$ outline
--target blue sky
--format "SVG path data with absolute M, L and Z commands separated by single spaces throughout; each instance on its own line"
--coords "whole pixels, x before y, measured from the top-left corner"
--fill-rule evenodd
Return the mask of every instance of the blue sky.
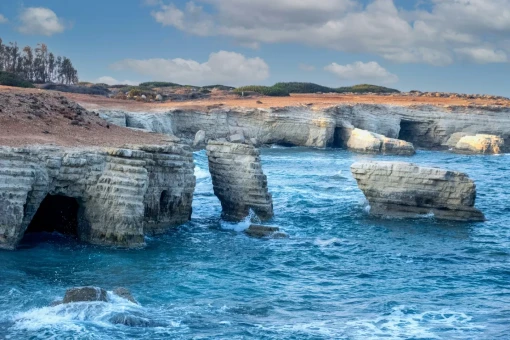
M 256 0 L 206 0 L 184 1 L 158 0 L 90 1 L 36 0 L 7 0 L 0 2 L 0 36 L 5 42 L 16 41 L 21 45 L 33 45 L 44 41 L 55 54 L 69 56 L 78 70 L 81 80 L 114 82 L 162 80 L 199 85 L 218 83 L 233 85 L 256 84 L 272 84 L 278 81 L 309 81 L 331 86 L 342 86 L 368 82 L 408 90 L 412 89 L 472 93 L 489 93 L 510 96 L 510 0 Z

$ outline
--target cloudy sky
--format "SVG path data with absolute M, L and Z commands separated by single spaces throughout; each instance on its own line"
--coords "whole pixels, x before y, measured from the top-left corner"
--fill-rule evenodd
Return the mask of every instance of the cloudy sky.
M 336 87 L 362 83 L 371 83 L 407 90 L 413 89 L 510 95 L 510 0 L 196 0 L 192 1 L 176 0 L 71 1 L 65 0 L 0 0 L 0 36 L 4 41 L 16 41 L 21 45 L 34 45 L 40 42 L 47 43 L 52 51 L 71 58 L 82 80 L 130 83 L 153 80 L 199 85 L 222 83 L 227 85 L 272 84 L 278 81 L 308 81 Z

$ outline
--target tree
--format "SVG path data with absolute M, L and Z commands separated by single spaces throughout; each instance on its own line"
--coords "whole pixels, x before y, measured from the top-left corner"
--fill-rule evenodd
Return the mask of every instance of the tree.
M 70 59 L 66 57 L 55 56 L 53 53 L 49 52 L 47 45 L 40 43 L 34 50 L 29 46 L 24 47 L 21 52 L 16 42 L 5 45 L 0 37 L 0 71 L 4 71 L 12 73 L 27 81 L 39 83 L 54 82 L 69 84 L 76 84 L 79 80 L 77 70 L 74 68 Z

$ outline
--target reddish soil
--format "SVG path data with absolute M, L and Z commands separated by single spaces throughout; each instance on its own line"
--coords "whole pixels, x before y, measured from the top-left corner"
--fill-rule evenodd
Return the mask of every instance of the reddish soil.
M 84 109 L 64 96 L 60 93 L 30 89 L 9 88 L 0 86 L 0 145 L 13 146 L 20 146 L 38 144 L 52 144 L 72 147 L 91 146 L 103 146 L 120 147 L 127 144 L 163 144 L 171 137 L 163 135 L 141 132 L 108 124 L 94 114 Z

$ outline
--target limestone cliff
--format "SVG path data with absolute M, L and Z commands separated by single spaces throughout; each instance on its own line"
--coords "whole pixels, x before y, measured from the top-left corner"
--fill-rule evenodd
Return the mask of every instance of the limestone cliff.
M 262 221 L 268 220 L 273 217 L 273 208 L 271 195 L 268 191 L 267 184 L 267 179 L 262 170 L 259 151 L 250 145 L 216 141 L 210 141 L 207 147 L 207 152 L 209 163 L 209 167 L 212 178 L 215 194 L 219 199 L 221 203 L 223 211 L 223 219 L 238 221 L 243 219 L 248 215 L 251 208 Z
M 399 155 L 414 155 L 415 151 L 414 147 L 411 143 L 404 141 L 387 137 L 382 135 L 355 128 L 351 132 L 346 144 L 347 148 L 352 151 L 364 153 Z
M 58 205 L 68 199 L 74 202 L 76 210 L 66 217 L 66 225 L 75 220 L 74 229 L 80 240 L 94 244 L 136 247 L 144 245 L 144 234 L 162 233 L 170 227 L 186 222 L 190 219 L 192 199 L 195 183 L 193 158 L 190 147 L 177 144 L 163 146 L 144 146 L 119 149 L 102 149 L 98 148 L 68 149 L 61 147 L 36 147 L 16 148 L 0 147 L 0 249 L 14 249 L 29 226 L 40 223 L 35 215 L 43 213 L 51 218 L 62 219 L 59 215 L 67 214 Z
M 436 218 L 463 221 L 484 221 L 484 215 L 474 207 L 476 196 L 476 187 L 473 181 L 464 173 L 433 168 L 420 167 L 412 163 L 392 162 L 368 162 L 364 163 L 356 163 L 351 166 L 351 171 L 359 186 L 365 195 L 370 205 L 370 214 L 377 216 L 415 217 L 432 213 Z
M 323 108 L 316 108 L 304 105 L 278 108 L 263 109 L 222 107 L 209 109 L 205 108 L 174 109 L 164 112 L 141 113 L 103 110 L 101 116 L 115 124 L 157 132 L 163 132 L 187 139 L 192 142 L 197 132 L 203 129 L 209 139 L 227 138 L 235 134 L 241 134 L 248 140 L 254 137 L 261 144 L 276 144 L 317 147 L 325 147 L 345 144 L 348 140 L 342 140 L 342 130 L 348 127 L 369 131 L 389 138 L 402 140 L 412 143 L 417 147 L 432 149 L 443 148 L 454 133 L 499 135 L 504 140 L 510 139 L 510 109 L 496 106 L 444 106 L 424 105 L 406 106 L 371 104 L 341 104 Z
M 454 147 L 454 151 L 462 153 L 485 154 L 500 154 L 504 148 L 504 141 L 501 137 L 493 135 L 482 134 L 478 134 L 474 136 L 463 136 Z

